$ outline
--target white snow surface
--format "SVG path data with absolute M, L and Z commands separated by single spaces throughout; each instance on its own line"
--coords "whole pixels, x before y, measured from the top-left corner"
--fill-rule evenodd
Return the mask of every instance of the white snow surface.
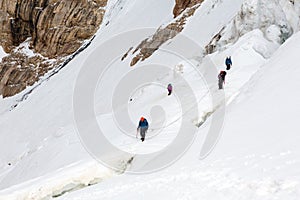
M 198 158 L 203 135 L 202 134 L 209 127 L 205 125 L 199 132 L 199 136 L 187 154 L 175 164 L 169 168 L 153 174 L 143 175 L 136 175 L 126 174 L 116 177 L 84 190 L 65 195 L 59 199 L 63 200 L 100 199 L 155 199 L 246 199 L 298 199 L 300 195 L 300 162 L 299 158 L 300 154 L 298 143 L 300 137 L 297 130 L 300 111 L 300 93 L 297 89 L 299 82 L 297 75 L 300 71 L 297 65 L 300 37 L 299 32 L 279 49 L 274 55 L 244 86 L 237 98 L 228 105 L 226 120 L 223 130 L 223 135 L 212 154 L 203 161 Z
M 0 60 L 1 62 L 2 58 L 6 56 L 7 55 L 1 46 L 0 47 Z
M 192 85 L 198 101 L 199 117 L 189 116 L 191 121 L 198 123 L 205 114 L 214 110 L 207 87 L 204 82 L 193 75 L 191 63 L 204 70 L 210 66 L 210 60 L 217 66 L 218 70 L 224 69 L 225 56 L 232 55 L 233 65 L 227 76 L 225 85 L 226 115 L 221 138 L 212 153 L 205 159 L 199 159 L 200 150 L 211 123 L 210 117 L 199 129 L 195 140 L 189 150 L 176 163 L 165 169 L 154 173 L 141 175 L 121 174 L 98 163 L 85 149 L 79 139 L 73 117 L 73 92 L 77 76 L 86 58 L 103 42 L 119 33 L 139 28 L 158 27 L 172 22 L 172 11 L 175 1 L 160 2 L 156 0 L 111 0 L 108 4 L 104 21 L 91 45 L 57 74 L 34 90 L 27 99 L 19 103 L 15 109 L 10 108 L 26 91 L 13 97 L 0 99 L 0 151 L 3 152 L 0 157 L 0 200 L 29 200 L 52 199 L 62 193 L 67 193 L 55 199 L 62 200 L 134 199 L 247 199 L 259 200 L 278 199 L 300 199 L 300 158 L 298 122 L 300 118 L 300 92 L 296 86 L 300 86 L 298 58 L 300 48 L 299 19 L 299 2 L 295 0 L 295 6 L 281 0 L 282 10 L 278 8 L 275 0 L 267 8 L 276 10 L 270 19 L 266 14 L 264 20 L 270 24 L 266 30 L 256 26 L 252 27 L 233 43 L 225 43 L 219 51 L 200 60 L 203 51 L 191 52 L 187 62 L 166 54 L 160 50 L 143 63 L 156 63 L 161 60 L 171 66 L 182 66 L 183 77 Z M 129 106 L 129 111 L 133 121 L 137 121 L 142 114 L 154 125 L 156 120 L 150 118 L 149 110 L 156 104 L 172 111 L 167 114 L 167 126 L 160 134 L 142 143 L 131 137 L 121 134 L 113 123 L 112 113 L 107 112 L 110 102 L 99 91 L 96 96 L 95 112 L 99 123 L 106 132 L 106 137 L 116 146 L 128 152 L 139 153 L 155 152 L 166 147 L 176 135 L 183 113 L 175 97 L 164 97 L 165 88 L 150 85 L 132 94 L 133 101 Z M 194 41 L 203 48 L 222 27 L 228 26 L 242 9 L 258 1 L 240 0 L 229 1 L 215 0 L 207 0 L 187 22 L 186 27 L 182 33 Z M 109 94 L 123 74 L 129 71 L 120 61 L 116 61 L 110 66 L 114 73 L 104 76 L 99 89 L 104 89 Z M 281 46 L 278 41 L 278 24 L 282 22 L 284 17 L 295 34 Z M 157 77 L 167 82 L 176 82 L 176 78 L 172 73 Z M 166 48 L 177 40 L 176 36 L 172 42 L 164 44 L 161 48 Z M 129 168 L 134 169 L 138 164 L 133 162 Z M 216 84 L 210 92 L 218 92 Z M 0 57 L 5 55 L 0 47 Z

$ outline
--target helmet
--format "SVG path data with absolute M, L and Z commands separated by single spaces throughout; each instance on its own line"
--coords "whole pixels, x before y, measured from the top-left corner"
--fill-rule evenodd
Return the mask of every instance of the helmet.
M 145 119 L 146 118 L 142 117 L 141 116 L 140 121 L 144 121 Z

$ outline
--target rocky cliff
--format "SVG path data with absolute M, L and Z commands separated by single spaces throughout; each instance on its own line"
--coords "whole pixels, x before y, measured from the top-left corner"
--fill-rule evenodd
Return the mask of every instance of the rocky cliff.
M 67 56 L 77 51 L 82 44 L 84 40 L 91 38 L 97 30 L 102 22 L 106 4 L 108 0 L 0 0 L 0 44 L 9 55 L 1 60 L 0 67 L 0 94 L 4 97 L 15 95 L 40 79 L 40 77 L 66 60 Z M 175 0 L 176 2 L 173 12 L 175 20 L 165 27 L 159 28 L 151 39 L 146 39 L 136 48 L 134 52 L 140 50 L 140 53 L 132 60 L 131 65 L 136 64 L 139 60 L 143 60 L 150 56 L 164 43 L 175 36 L 183 30 L 186 19 L 192 15 L 199 6 L 203 0 Z
M 201 5 L 204 0 L 176 0 L 176 4 L 173 10 L 175 20 L 167 25 L 163 27 L 159 27 L 155 33 L 150 37 L 145 39 L 135 48 L 131 47 L 127 53 L 122 57 L 122 61 L 127 57 L 129 53 L 136 54 L 131 61 L 130 66 L 136 65 L 139 61 L 143 61 L 148 58 L 156 51 L 166 42 L 170 40 L 180 33 L 184 28 L 187 19 L 192 16 L 195 12 Z
M 200 1 L 202 0 L 176 0 L 176 4 L 173 10 L 173 12 L 174 18 L 175 18 L 188 8 L 189 8 L 197 4 L 202 2 L 204 0 Z
M 72 54 L 82 45 L 83 41 L 94 35 L 102 21 L 107 0 L 14 0 L 0 0 L 0 44 L 9 55 L 8 57 L 4 58 L 0 64 L 0 94 L 4 96 L 11 96 L 23 90 L 26 86 L 31 85 L 38 80 L 40 76 L 44 75 L 48 71 L 63 61 L 65 56 Z M 22 52 L 20 44 L 27 40 L 31 50 L 37 54 L 33 56 L 29 56 Z M 49 58 L 55 58 L 56 62 L 49 62 Z

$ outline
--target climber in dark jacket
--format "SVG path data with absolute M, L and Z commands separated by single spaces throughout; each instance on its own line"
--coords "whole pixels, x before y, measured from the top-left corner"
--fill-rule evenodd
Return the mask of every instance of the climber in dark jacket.
M 137 128 L 137 131 L 140 130 L 140 132 L 142 143 L 145 139 L 145 135 L 148 129 L 148 124 L 147 120 L 143 117 L 142 116 L 139 122 L 139 124 Z
M 230 56 L 226 58 L 225 63 L 227 68 L 226 69 L 226 70 L 230 70 L 230 69 L 232 65 L 232 63 L 231 56 Z
M 167 91 L 168 89 L 168 95 L 171 95 L 172 91 L 173 88 L 171 84 L 168 84 Z
M 219 75 L 218 76 L 218 81 L 219 89 L 223 89 L 223 84 L 225 84 L 225 77 L 227 73 L 225 72 L 227 71 L 220 71 Z

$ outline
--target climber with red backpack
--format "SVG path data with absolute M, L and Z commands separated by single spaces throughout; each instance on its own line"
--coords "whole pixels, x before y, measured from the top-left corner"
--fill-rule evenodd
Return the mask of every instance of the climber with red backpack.
M 227 71 L 220 71 L 219 75 L 218 76 L 218 81 L 219 89 L 223 89 L 223 84 L 225 84 L 225 77 L 227 73 L 225 72 Z
M 143 117 L 141 117 L 137 128 L 137 131 L 140 131 L 141 141 L 143 142 L 145 140 L 145 136 L 148 129 L 149 124 L 148 124 L 147 120 Z M 137 135 L 136 136 L 137 138 Z

